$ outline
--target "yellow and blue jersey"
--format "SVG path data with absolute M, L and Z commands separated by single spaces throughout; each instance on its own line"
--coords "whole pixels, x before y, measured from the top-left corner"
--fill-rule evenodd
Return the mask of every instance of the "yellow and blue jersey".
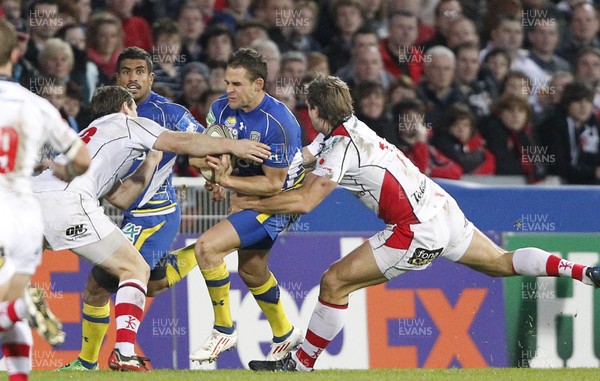
M 237 160 L 238 176 L 249 176 L 264 175 L 262 165 L 277 168 L 289 168 L 286 180 L 282 190 L 290 189 L 301 184 L 304 179 L 304 169 L 302 163 L 301 127 L 292 112 L 282 103 L 266 93 L 264 99 L 257 107 L 249 112 L 230 108 L 226 94 L 213 102 L 206 121 L 208 125 L 215 124 L 220 124 L 229 128 L 236 139 L 249 139 L 267 144 L 271 149 L 271 156 L 262 163 L 251 162 L 244 160 Z
M 176 192 L 172 184 L 172 170 L 176 160 L 176 154 L 172 152 L 164 152 L 163 157 L 157 168 L 156 172 L 147 187 L 131 206 L 123 213 L 138 217 L 173 213 L 177 207 Z M 141 104 L 137 108 L 138 116 L 147 118 L 172 131 L 191 131 L 204 132 L 204 127 L 190 113 L 186 108 L 167 99 L 151 91 L 150 96 Z M 132 173 L 141 162 L 130 169 Z
M 265 93 L 264 98 L 258 106 L 249 112 L 230 108 L 226 94 L 216 100 L 212 105 L 206 121 L 208 125 L 215 124 L 220 124 L 229 128 L 235 138 L 255 140 L 269 145 L 271 149 L 271 156 L 262 163 L 251 162 L 244 160 L 237 160 L 238 176 L 256 176 L 265 175 L 261 165 L 277 168 L 288 168 L 287 177 L 281 190 L 286 190 L 301 186 L 305 176 L 302 157 L 301 128 L 293 113 L 282 103 Z M 269 249 L 273 244 L 277 236 L 293 222 L 296 216 L 290 215 L 272 215 L 249 210 L 243 210 L 227 217 L 237 232 L 243 249 Z

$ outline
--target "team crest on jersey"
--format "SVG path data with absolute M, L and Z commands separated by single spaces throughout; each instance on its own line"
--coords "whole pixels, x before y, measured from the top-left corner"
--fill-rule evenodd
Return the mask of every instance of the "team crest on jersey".
M 318 156 L 323 156 L 332 151 L 334 147 L 341 139 L 341 138 L 336 137 L 332 139 L 331 143 L 328 144 L 322 143 L 322 147 L 321 145 L 320 150 L 317 155 Z
M 236 120 L 235 116 L 231 116 L 227 117 L 224 123 L 225 126 L 231 129 L 233 129 L 237 123 L 237 118 Z
M 439 256 L 443 252 L 443 248 L 433 250 L 429 250 L 422 248 L 416 248 L 412 256 L 408 259 L 408 263 L 413 265 L 420 266 L 426 265 L 430 263 Z
M 250 134 L 250 139 L 254 141 L 260 142 L 261 138 L 261 133 L 257 131 L 252 131 Z

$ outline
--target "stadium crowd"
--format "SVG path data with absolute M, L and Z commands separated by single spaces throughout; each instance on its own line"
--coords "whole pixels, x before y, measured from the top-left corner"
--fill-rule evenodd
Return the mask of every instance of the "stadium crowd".
M 204 122 L 211 103 L 225 90 L 224 73 L 228 57 L 238 48 L 251 47 L 263 54 L 269 65 L 268 92 L 292 109 L 303 128 L 303 144 L 309 144 L 317 134 L 308 117 L 304 84 L 318 73 L 333 74 L 347 82 L 351 88 L 357 116 L 380 135 L 401 149 L 424 173 L 434 177 L 458 179 L 465 175 L 521 175 L 528 184 L 540 183 L 549 176 L 558 176 L 567 184 L 600 184 L 600 37 L 600 18 L 594 2 L 582 0 L 476 0 L 470 1 L 448 0 L 180 0 L 162 1 L 140 0 L 1 0 L 0 13 L 17 27 L 22 54 L 12 76 L 25 87 L 51 101 L 76 132 L 85 128 L 91 120 L 88 104 L 96 87 L 114 82 L 118 54 L 128 46 L 140 46 L 152 55 L 155 75 L 153 91 L 187 107 L 198 121 Z M 199 176 L 183 156 L 177 160 L 176 173 L 181 176 Z

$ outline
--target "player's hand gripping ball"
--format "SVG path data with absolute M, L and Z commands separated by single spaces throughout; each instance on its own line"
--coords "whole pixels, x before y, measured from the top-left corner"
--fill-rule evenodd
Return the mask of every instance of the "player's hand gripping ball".
M 215 137 L 221 137 L 230 139 L 234 138 L 229 128 L 223 125 L 219 124 L 213 124 L 206 128 L 204 133 L 210 136 Z M 208 167 L 199 168 L 200 172 L 205 179 L 213 183 L 216 181 L 215 177 L 215 173 L 213 169 Z M 228 170 L 227 169 L 227 174 L 231 174 L 236 161 L 236 159 L 232 154 L 231 160 L 231 164 Z

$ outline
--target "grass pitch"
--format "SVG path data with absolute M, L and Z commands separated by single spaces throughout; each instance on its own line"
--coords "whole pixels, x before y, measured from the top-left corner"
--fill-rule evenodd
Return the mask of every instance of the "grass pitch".
M 356 370 L 338 370 L 318 371 L 311 373 L 281 373 L 253 372 L 246 370 L 191 371 L 187 370 L 158 370 L 147 373 L 118 373 L 109 371 L 89 372 L 68 372 L 36 371 L 30 376 L 30 381 L 58 381 L 67 380 L 100 381 L 114 380 L 125 381 L 200 381 L 261 381 L 294 380 L 311 381 L 315 380 L 340 381 L 372 380 L 381 381 L 387 380 L 434 381 L 464 381 L 535 380 L 557 380 L 598 381 L 600 373 L 600 369 L 534 369 L 512 368 L 487 368 L 485 369 L 398 369 Z

